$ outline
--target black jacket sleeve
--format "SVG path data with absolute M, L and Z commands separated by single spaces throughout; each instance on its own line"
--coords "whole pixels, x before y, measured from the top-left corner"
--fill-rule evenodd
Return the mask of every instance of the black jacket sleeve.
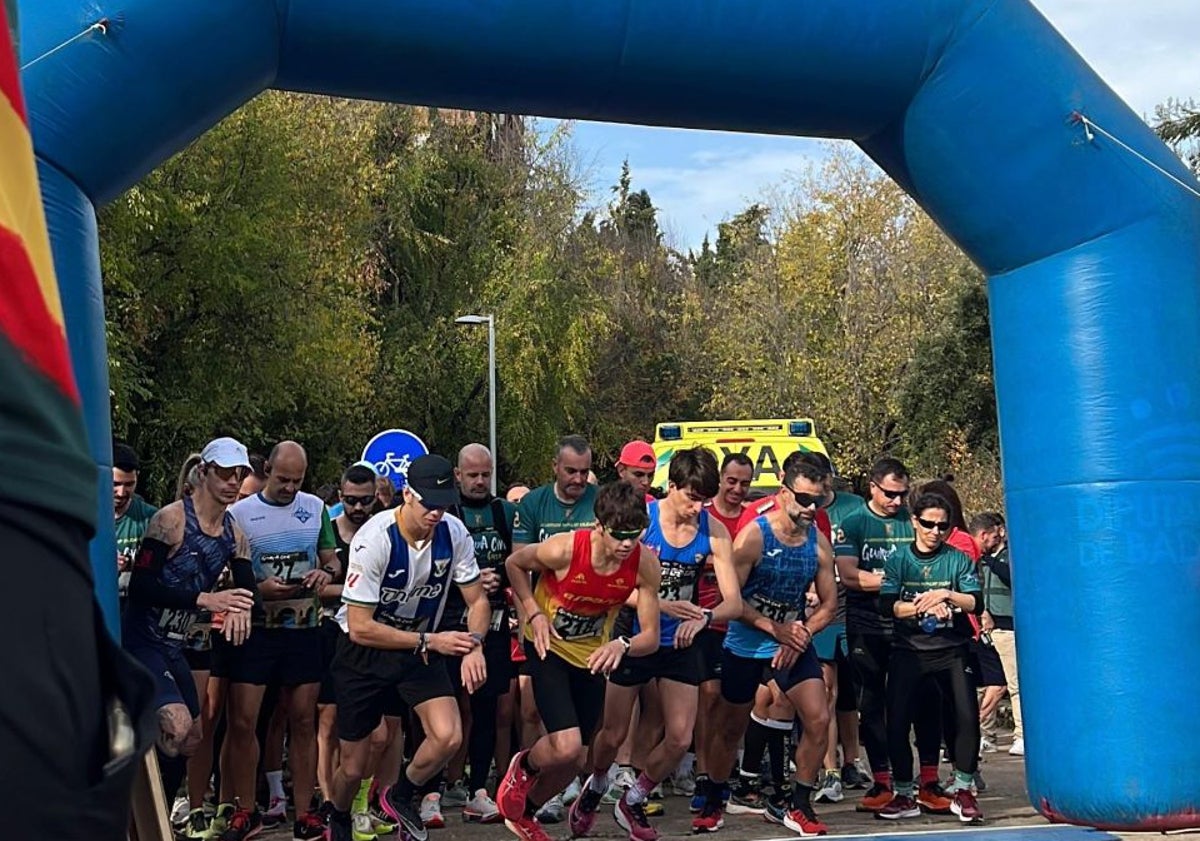
M 1011 566 L 1008 558 L 1001 556 L 993 556 L 986 561 L 988 566 L 991 570 L 1005 585 L 1011 589 Z

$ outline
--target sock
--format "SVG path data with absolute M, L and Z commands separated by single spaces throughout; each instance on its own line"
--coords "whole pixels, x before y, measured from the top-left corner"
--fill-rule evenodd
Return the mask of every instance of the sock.
M 629 789 L 626 796 L 627 802 L 631 805 L 636 805 L 645 802 L 650 792 L 659 784 L 655 781 L 651 779 L 644 772 L 640 773 L 634 786 Z
M 282 782 L 283 772 L 281 769 L 276 771 L 269 771 L 265 772 L 265 776 L 269 789 L 269 794 L 271 798 L 283 799 L 285 795 Z
M 776 725 L 780 722 L 772 722 L 768 725 L 767 748 L 772 782 L 777 785 L 781 784 L 786 777 L 785 768 L 786 764 L 785 737 L 788 733 Z M 786 725 L 789 729 L 791 725 L 789 721 Z
M 814 790 L 810 785 L 796 781 L 793 783 L 792 792 L 792 800 L 793 808 L 800 809 L 804 806 L 811 803 Z
M 674 773 L 676 778 L 685 778 L 691 774 L 694 768 L 695 760 L 695 754 L 689 750 L 680 761 Z
M 603 794 L 608 790 L 609 784 L 609 775 L 607 771 L 594 771 L 587 781 L 587 787 L 593 791 Z
M 892 775 L 890 771 L 875 771 L 873 774 L 874 782 L 886 788 L 892 788 L 893 786 Z
M 766 720 L 759 718 L 752 714 L 744 739 L 744 752 L 740 767 L 743 774 L 749 776 L 761 775 L 763 758 L 772 737 L 772 731 Z
M 402 803 L 412 803 L 418 785 L 409 779 L 407 768 L 403 770 L 395 787 L 395 793 L 393 799 Z
M 897 796 L 903 796 L 912 797 L 914 793 L 914 785 L 912 781 L 904 782 L 896 781 L 895 786 L 895 792 Z
M 368 809 L 369 795 L 374 778 L 366 778 L 360 782 L 359 788 L 351 807 L 351 813 L 356 814 L 365 813 Z
M 920 784 L 922 787 L 938 782 L 938 765 L 921 765 L 919 775 Z
M 954 782 L 952 787 L 952 791 L 956 792 L 960 790 L 969 790 L 973 784 L 974 774 L 956 770 L 954 776 Z

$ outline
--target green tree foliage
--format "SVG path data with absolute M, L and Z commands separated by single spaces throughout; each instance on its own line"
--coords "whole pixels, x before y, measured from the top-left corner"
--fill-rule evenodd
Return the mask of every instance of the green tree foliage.
M 1170 100 L 1156 107 L 1153 125 L 1160 138 L 1171 147 L 1198 177 L 1200 177 L 1200 109 L 1194 101 Z

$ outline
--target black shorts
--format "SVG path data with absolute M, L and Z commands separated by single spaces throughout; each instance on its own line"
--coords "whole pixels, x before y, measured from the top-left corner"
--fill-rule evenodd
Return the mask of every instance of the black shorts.
M 699 681 L 701 683 L 721 679 L 722 673 L 723 651 L 726 632 L 709 628 L 700 632 L 692 645 L 701 651 L 701 669 Z
M 155 679 L 154 705 L 157 709 L 170 704 L 184 704 L 194 718 L 200 714 L 200 702 L 191 670 L 182 649 L 155 644 L 131 637 L 126 644 L 126 649 L 135 659 L 149 670 Z
M 339 638 L 344 634 L 337 621 L 330 617 L 324 617 L 319 628 L 322 642 L 322 675 L 318 698 L 318 703 L 323 705 L 336 703 L 336 697 L 332 675 L 332 665 L 336 652 Z
M 572 665 L 554 653 L 548 652 L 545 661 L 539 658 L 532 643 L 525 641 L 526 660 L 522 667 L 522 673 L 531 677 L 536 706 L 548 734 L 579 728 L 584 746 L 590 743 L 602 715 L 604 702 L 605 680 L 602 675 L 593 675 L 587 669 Z
M 609 679 L 614 685 L 625 687 L 640 686 L 656 678 L 673 681 L 690 686 L 698 686 L 701 680 L 703 651 L 698 645 L 694 644 L 685 648 L 661 647 L 651 654 L 641 657 L 624 656 L 617 669 L 611 675 Z
M 337 709 L 337 729 L 339 738 L 348 741 L 359 741 L 367 737 L 378 725 L 383 716 L 401 714 L 400 701 L 414 708 L 425 702 L 442 697 L 453 698 L 454 694 L 442 656 L 432 652 L 428 654 L 428 663 L 420 656 L 411 651 L 398 651 L 371 648 L 352 642 L 347 634 L 341 634 L 332 667 Z
M 723 649 L 721 671 L 721 695 L 726 702 L 735 705 L 744 705 L 752 702 L 759 686 L 767 683 L 771 678 L 770 658 L 763 659 L 742 657 L 727 649 Z
M 320 683 L 322 675 L 322 639 L 320 628 L 297 629 L 281 628 L 270 629 L 254 628 L 242 646 L 234 646 L 218 635 L 213 636 L 213 675 L 226 678 L 232 683 L 259 685 L 273 684 L 289 687 Z
M 511 643 L 507 634 L 502 632 L 494 632 L 485 637 L 483 650 L 486 668 L 486 682 L 473 693 L 481 697 L 498 697 L 511 690 L 511 681 L 517 674 L 516 665 L 511 658 Z M 449 678 L 456 695 L 463 691 L 461 672 L 462 657 L 444 657 Z
M 197 672 L 206 672 L 211 671 L 212 667 L 213 659 L 211 646 L 203 648 L 184 648 L 183 653 L 190 669 Z
M 967 652 L 967 663 L 973 674 L 975 686 L 979 688 L 991 686 L 1008 686 L 1002 663 L 994 647 L 985 645 L 977 640 L 972 640 L 968 643 Z

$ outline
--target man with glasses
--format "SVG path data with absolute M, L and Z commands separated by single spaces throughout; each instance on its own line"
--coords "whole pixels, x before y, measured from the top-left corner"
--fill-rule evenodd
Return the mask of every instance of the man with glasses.
M 878 812 L 891 801 L 894 794 L 887 742 L 886 709 L 886 683 L 892 647 L 892 620 L 879 611 L 879 593 L 885 579 L 884 569 L 889 557 L 913 540 L 913 525 L 904 504 L 909 492 L 910 478 L 906 466 L 894 457 L 880 458 L 870 470 L 870 496 L 865 507 L 847 516 L 841 525 L 835 550 L 838 572 L 847 591 L 846 620 L 850 659 L 859 687 L 861 732 L 874 780 L 858 807 L 860 811 Z M 940 705 L 934 688 L 928 703 L 918 706 L 915 727 L 921 770 L 917 802 L 932 812 L 948 812 L 951 802 L 939 786 L 937 772 L 941 734 Z
M 292 836 L 298 841 L 320 838 L 325 824 L 311 807 L 317 767 L 316 727 L 317 701 L 322 673 L 322 642 L 320 630 L 320 592 L 340 571 L 332 525 L 322 499 L 301 491 L 307 469 L 307 456 L 301 444 L 288 440 L 274 446 L 265 464 L 266 483 L 260 492 L 236 503 L 229 511 L 247 536 L 262 606 L 255 611 L 255 632 L 247 645 L 235 650 L 214 641 L 214 672 L 229 679 L 226 736 L 221 757 L 222 801 L 237 803 L 221 841 L 242 841 L 262 830 L 262 816 L 255 805 L 255 779 L 259 756 L 256 726 L 267 684 L 280 685 L 280 702 L 287 712 L 295 817 Z M 280 800 L 284 791 L 272 773 L 272 799 Z
M 474 542 L 462 521 L 445 511 L 460 502 L 451 464 L 440 456 L 429 454 L 412 461 L 399 508 L 378 513 L 354 536 L 338 620 L 343 631 L 333 665 L 341 762 L 332 779 L 330 841 L 351 841 L 350 806 L 366 772 L 371 750 L 369 737 L 389 710 L 402 701 L 418 717 L 425 736 L 395 784 L 382 790 L 379 803 L 386 814 L 400 824 L 406 837 L 422 841 L 428 836 L 416 802 L 418 792 L 439 774 L 462 743 L 462 726 L 445 659 L 461 657 L 461 681 L 467 692 L 474 692 L 488 679 L 483 647 L 492 615 L 475 558 Z M 467 631 L 436 631 L 451 587 L 459 588 L 467 608 Z
M 816 817 L 811 804 L 814 788 L 828 738 L 829 717 L 821 668 L 811 641 L 833 618 L 837 600 L 832 549 L 828 539 L 815 525 L 816 516 L 825 500 L 824 480 L 829 473 L 805 458 L 788 458 L 772 510 L 741 530 L 734 544 L 733 562 L 741 592 L 741 618 L 731 623 L 726 635 L 722 665 L 722 708 L 711 753 L 713 758 L 703 809 L 692 822 L 693 833 L 715 832 L 723 826 L 722 793 L 732 769 L 736 747 L 746 730 L 758 686 L 771 678 L 801 716 L 803 731 L 795 756 L 796 771 L 789 804 L 781 818 L 786 827 L 805 836 L 825 834 L 828 828 Z M 806 620 L 807 591 L 815 583 L 819 605 Z
M 595 524 L 515 551 L 505 562 L 515 601 L 526 614 L 524 672 L 532 678 L 532 690 L 548 734 L 514 757 L 497 791 L 497 804 L 509 828 L 523 841 L 549 841 L 536 816 L 542 805 L 583 768 L 585 748 L 594 732 L 604 706 L 605 678 L 617 670 L 626 656 L 644 656 L 658 650 L 660 568 L 654 552 L 638 542 L 649 522 L 643 495 L 628 483 L 616 482 L 603 486 L 595 497 Z M 640 632 L 633 636 L 611 637 L 617 610 L 635 593 Z M 531 574 L 537 574 L 536 586 L 530 580 Z
M 200 697 L 207 689 L 196 685 L 183 650 L 192 628 L 198 621 L 211 621 L 214 614 L 221 616 L 220 629 L 230 645 L 240 646 L 249 635 L 255 585 L 247 541 L 227 509 L 235 501 L 240 483 L 250 466 L 245 447 L 232 438 L 218 438 L 203 448 L 199 469 L 200 480 L 192 494 L 159 510 L 151 519 L 133 565 L 129 589 L 129 603 L 123 617 L 124 646 L 156 676 L 159 726 L 158 746 L 164 778 L 164 792 L 173 797 L 186 770 L 186 757 L 192 754 L 201 740 Z M 200 804 L 189 815 L 185 836 L 202 838 L 210 824 Z M 212 593 L 221 575 L 228 569 L 233 578 L 234 588 Z
M 605 694 L 603 723 L 592 744 L 592 774 L 570 813 L 571 833 L 577 837 L 589 833 L 601 800 L 609 785 L 608 770 L 629 730 L 640 687 L 657 679 L 662 707 L 669 710 L 662 735 L 646 748 L 646 768 L 615 805 L 614 818 L 634 841 L 652 841 L 658 836 L 646 818 L 644 804 L 651 791 L 676 768 L 691 743 L 698 705 L 698 686 L 703 674 L 703 647 L 695 643 L 715 620 L 726 621 L 741 615 L 741 601 L 731 559 L 731 543 L 727 529 L 703 507 L 719 490 L 718 462 L 709 450 L 699 447 L 678 451 L 670 461 L 667 497 L 649 503 L 649 526 L 642 542 L 656 552 L 661 566 L 659 648 L 646 656 L 627 656 L 612 675 Z M 698 581 L 709 563 L 714 569 L 722 601 L 715 610 L 701 608 L 698 603 Z M 636 621 L 632 632 L 641 630 Z

